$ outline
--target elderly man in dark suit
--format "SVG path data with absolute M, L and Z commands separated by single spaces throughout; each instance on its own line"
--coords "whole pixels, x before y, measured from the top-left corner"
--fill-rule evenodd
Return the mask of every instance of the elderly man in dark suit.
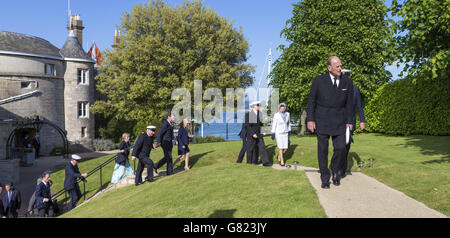
M 155 168 L 158 169 L 163 165 L 166 163 L 167 165 L 167 170 L 166 175 L 170 175 L 173 174 L 173 163 L 172 152 L 174 136 L 173 130 L 174 130 L 172 123 L 175 119 L 175 118 L 174 114 L 170 113 L 168 117 L 163 122 L 162 126 L 158 132 L 157 136 L 157 140 L 158 142 L 161 146 L 164 152 L 164 156 L 161 160 L 156 163 Z
M 65 168 L 65 172 L 64 189 L 68 192 L 71 199 L 70 203 L 68 205 L 68 209 L 69 211 L 76 207 L 77 203 L 81 197 L 81 193 L 80 188 L 77 181 L 78 178 L 82 180 L 83 182 L 87 182 L 86 181 L 87 174 L 85 173 L 81 174 L 77 165 L 79 163 L 77 162 L 81 160 L 81 157 L 77 155 L 72 155 L 72 160 L 67 164 Z
M 354 91 L 353 95 L 352 108 L 356 109 L 360 119 L 360 129 L 363 130 L 365 129 L 366 123 L 364 112 L 362 105 L 361 95 L 360 90 L 358 86 L 354 85 L 353 87 Z M 343 178 L 347 175 L 351 175 L 351 171 L 347 169 L 348 165 L 347 160 L 348 155 L 351 145 L 352 142 L 349 142 L 346 146 L 346 154 L 345 159 L 344 159 L 342 164 L 342 168 L 340 172 L 341 177 Z M 353 133 L 356 128 L 356 114 L 352 112 L 352 123 L 353 127 L 351 131 L 351 135 L 353 135 Z M 344 74 L 348 75 L 349 79 L 350 77 L 351 70 L 342 70 Z
M 307 123 L 308 129 L 312 132 L 316 131 L 318 143 L 318 160 L 322 183 L 321 188 L 330 188 L 330 172 L 328 168 L 328 156 L 329 140 L 331 136 L 333 142 L 334 152 L 331 162 L 331 174 L 334 186 L 340 186 L 340 171 L 342 164 L 342 160 L 345 159 L 346 151 L 345 134 L 347 126 L 351 131 L 353 127 L 351 123 L 352 119 L 353 83 L 347 76 L 341 74 L 342 66 L 341 60 L 337 56 L 333 56 L 328 59 L 328 68 L 329 72 L 315 78 L 311 87 L 308 100 L 307 113 Z
M 42 180 L 40 184 L 36 187 L 35 196 L 35 204 L 37 211 L 38 209 L 38 214 L 36 214 L 40 217 L 45 217 L 46 215 L 49 217 L 53 217 L 54 215 L 54 207 L 53 202 L 51 198 L 50 181 L 49 183 L 50 177 L 50 173 L 48 172 L 44 172 L 42 176 Z
M 4 211 L 4 215 L 8 218 L 17 218 L 18 216 L 18 212 L 21 206 L 21 195 L 20 191 L 14 188 L 12 182 L 9 182 L 5 184 L 5 189 L 2 193 L 2 200 Z

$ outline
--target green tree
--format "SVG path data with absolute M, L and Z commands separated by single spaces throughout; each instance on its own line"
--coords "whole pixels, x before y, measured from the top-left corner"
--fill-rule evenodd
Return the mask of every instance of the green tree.
M 171 100 L 171 92 L 177 88 L 187 88 L 190 92 L 193 100 L 194 80 L 202 80 L 203 88 L 220 88 L 224 94 L 226 88 L 236 88 L 250 86 L 253 82 L 252 76 L 253 67 L 246 63 L 249 46 L 240 29 L 235 29 L 232 22 L 228 22 L 224 17 L 220 16 L 214 11 L 202 5 L 201 1 L 185 2 L 173 8 L 162 1 L 156 0 L 144 5 L 137 4 L 130 13 L 124 13 L 120 27 L 122 33 L 116 48 L 105 52 L 105 58 L 104 65 L 99 69 L 100 73 L 96 78 L 98 90 L 109 99 L 95 102 L 92 110 L 103 117 L 136 122 L 138 126 L 135 131 L 143 130 L 148 123 L 156 125 L 161 124 L 163 118 L 176 102 Z
M 280 101 L 287 102 L 291 112 L 299 113 L 306 107 L 310 88 L 313 79 L 317 76 L 327 72 L 327 60 L 329 56 L 336 55 L 341 59 L 344 68 L 352 70 L 352 81 L 360 87 L 363 98 L 367 101 L 380 86 L 389 81 L 391 74 L 384 67 L 391 62 L 392 48 L 388 45 L 392 37 L 392 33 L 387 16 L 387 8 L 381 0 L 342 0 L 338 1 L 332 0 L 305 0 L 294 4 L 293 16 L 286 23 L 286 27 L 280 34 L 289 42 L 289 46 L 281 45 L 282 55 L 275 61 L 272 76 L 272 85 L 280 89 Z
M 398 47 L 398 60 L 406 64 L 404 71 L 408 71 L 408 75 L 416 75 L 415 80 L 420 77 L 441 78 L 449 77 L 450 71 L 450 64 L 449 60 L 450 56 L 450 0 L 410 0 L 402 1 L 394 0 L 391 7 L 392 15 L 402 18 L 393 27 L 397 33 L 395 40 Z

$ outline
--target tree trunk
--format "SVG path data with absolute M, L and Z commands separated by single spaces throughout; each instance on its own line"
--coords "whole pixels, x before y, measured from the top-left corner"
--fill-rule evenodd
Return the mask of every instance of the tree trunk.
M 301 128 L 300 131 L 300 135 L 305 135 L 307 127 L 306 129 L 306 120 L 307 114 L 305 109 L 303 109 L 302 112 L 300 119 Z

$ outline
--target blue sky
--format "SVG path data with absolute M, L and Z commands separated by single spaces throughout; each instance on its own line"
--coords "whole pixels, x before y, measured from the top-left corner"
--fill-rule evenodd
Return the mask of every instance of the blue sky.
M 256 66 L 255 81 L 259 79 L 269 48 L 273 48 L 273 58 L 275 59 L 281 54 L 275 49 L 281 44 L 287 44 L 280 36 L 280 32 L 285 26 L 285 22 L 291 17 L 293 8 L 292 4 L 298 1 L 284 0 L 202 0 L 204 4 L 210 8 L 214 9 L 221 15 L 230 20 L 234 20 L 234 27 L 243 27 L 243 32 L 250 44 L 249 63 Z M 0 30 L 22 33 L 43 38 L 49 41 L 57 47 L 62 47 L 67 37 L 66 27 L 68 19 L 67 0 L 15 0 L 13 1 L 2 1 L 0 12 Z M 120 25 L 123 12 L 128 12 L 138 3 L 145 3 L 149 1 L 139 0 L 71 0 L 71 14 L 80 14 L 82 20 L 85 27 L 83 34 L 83 48 L 87 51 L 94 40 L 101 50 L 111 47 L 116 26 Z M 183 0 L 166 0 L 171 5 L 179 4 Z M 392 66 L 388 69 L 397 72 L 396 67 Z M 390 5 L 390 0 L 386 3 Z

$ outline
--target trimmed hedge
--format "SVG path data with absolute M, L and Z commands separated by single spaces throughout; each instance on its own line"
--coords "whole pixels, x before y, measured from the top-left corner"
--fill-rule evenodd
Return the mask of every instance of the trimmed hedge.
M 414 81 L 412 78 L 406 78 L 383 85 L 379 88 L 365 109 L 367 124 L 367 130 L 370 132 L 378 132 L 397 135 L 409 135 L 413 134 L 434 135 L 450 135 L 450 79 L 425 79 L 421 78 Z
M 195 144 L 207 143 L 218 142 L 224 142 L 225 140 L 224 138 L 220 137 L 209 136 L 201 137 L 195 136 L 192 143 Z

